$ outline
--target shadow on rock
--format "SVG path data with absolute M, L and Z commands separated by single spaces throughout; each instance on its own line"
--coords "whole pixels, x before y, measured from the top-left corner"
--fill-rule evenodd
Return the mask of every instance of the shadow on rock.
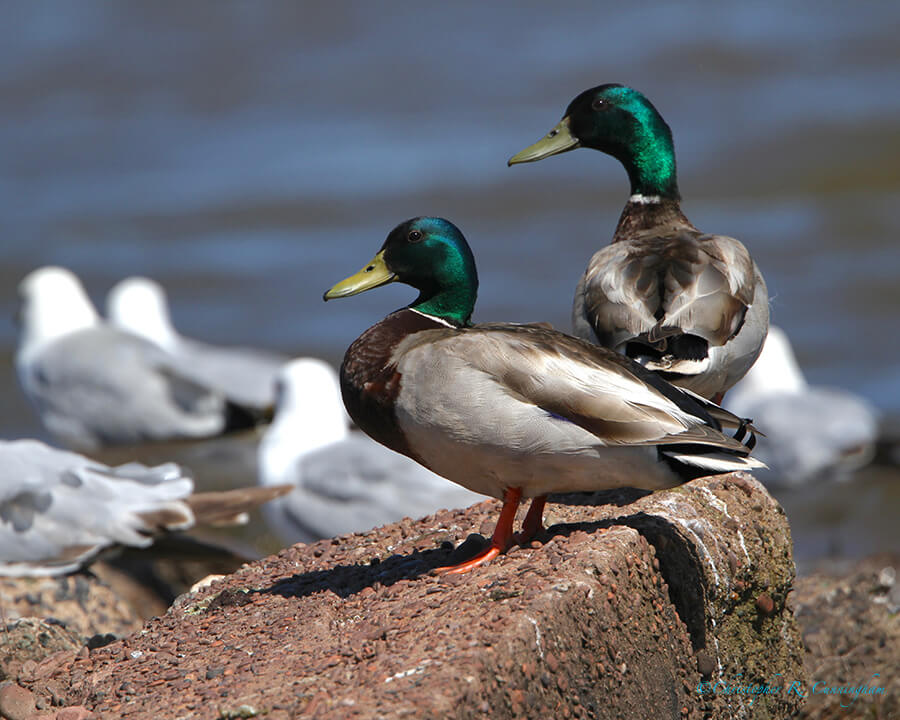
M 543 543 L 555 536 L 568 536 L 578 531 L 593 534 L 600 530 L 618 526 L 633 527 L 654 546 L 659 563 L 659 570 L 668 587 L 670 599 L 688 630 L 694 650 L 704 649 L 706 645 L 705 599 L 702 581 L 701 560 L 696 550 L 675 525 L 663 517 L 641 513 L 602 520 L 552 525 L 535 538 Z M 352 596 L 367 587 L 389 586 L 401 580 L 412 580 L 430 573 L 436 568 L 463 562 L 482 550 L 490 541 L 482 535 L 472 534 L 455 548 L 449 541 L 432 550 L 414 551 L 407 555 L 393 555 L 383 560 L 376 558 L 366 564 L 338 565 L 328 569 L 305 572 L 278 581 L 270 587 L 251 592 L 295 598 L 308 596 L 318 592 L 329 591 L 342 598 Z M 564 496 L 553 496 L 552 501 L 570 505 L 627 506 L 649 492 L 627 489 L 598 493 L 568 494 Z M 231 604 L 225 597 L 216 602 Z

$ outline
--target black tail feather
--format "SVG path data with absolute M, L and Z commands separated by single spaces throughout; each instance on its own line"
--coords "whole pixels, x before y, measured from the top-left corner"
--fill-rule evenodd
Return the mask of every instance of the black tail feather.
M 751 418 L 740 418 L 740 424 L 732 437 L 739 442 L 742 442 L 751 452 L 757 443 L 757 435 L 766 436 L 752 425 L 753 421 Z M 745 442 L 744 439 L 746 435 L 750 435 Z

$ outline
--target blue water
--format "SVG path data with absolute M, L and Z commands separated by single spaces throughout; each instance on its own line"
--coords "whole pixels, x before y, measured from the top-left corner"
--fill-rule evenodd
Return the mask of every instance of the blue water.
M 321 291 L 368 262 L 392 226 L 413 214 L 444 214 L 463 228 L 475 250 L 482 282 L 477 320 L 546 320 L 566 329 L 573 288 L 591 253 L 607 242 L 628 192 L 625 174 L 613 159 L 587 150 L 510 170 L 505 160 L 555 125 L 572 96 L 591 85 L 613 81 L 629 83 L 649 95 L 674 130 L 685 213 L 702 229 L 737 236 L 749 247 L 769 281 L 773 320 L 788 330 L 810 381 L 843 386 L 865 395 L 891 419 L 900 416 L 900 344 L 896 311 L 900 303 L 900 92 L 900 6 L 895 3 L 767 2 L 730 6 L 706 3 L 598 4 L 584 0 L 550 8 L 546 3 L 365 3 L 21 3 L 8 9 L 0 33 L 0 255 L 3 259 L 0 317 L 13 316 L 16 283 L 28 271 L 47 262 L 68 266 L 81 276 L 97 303 L 119 278 L 141 272 L 169 288 L 175 322 L 184 333 L 213 341 L 256 345 L 339 360 L 347 344 L 376 319 L 410 299 L 410 290 L 395 286 L 360 298 L 322 305 Z M 1 425 L 5 437 L 44 434 L 18 394 L 9 358 L 16 340 L 13 324 L 0 322 L 0 344 L 8 371 L 0 374 Z

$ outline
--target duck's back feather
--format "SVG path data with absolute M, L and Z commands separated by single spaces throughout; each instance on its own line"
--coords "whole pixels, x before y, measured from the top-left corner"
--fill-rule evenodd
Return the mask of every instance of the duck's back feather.
M 583 315 L 600 344 L 622 351 L 627 343 L 637 340 L 661 352 L 665 351 L 672 337 L 688 334 L 702 338 L 710 346 L 722 346 L 739 331 L 754 294 L 754 266 L 749 254 L 740 242 L 731 238 L 683 231 L 669 237 L 645 237 L 609 245 L 594 254 L 582 279 Z

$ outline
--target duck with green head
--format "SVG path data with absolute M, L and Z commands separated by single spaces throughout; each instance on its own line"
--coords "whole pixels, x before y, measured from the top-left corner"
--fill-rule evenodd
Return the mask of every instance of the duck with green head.
M 655 490 L 671 487 L 695 476 L 761 467 L 749 454 L 750 446 L 738 442 L 751 426 L 722 408 L 675 387 L 620 354 L 539 325 L 470 324 L 478 287 L 475 263 L 466 239 L 451 222 L 438 218 L 418 217 L 397 225 L 369 265 L 324 293 L 326 300 L 350 296 L 398 280 L 419 290 L 417 299 L 365 331 L 347 350 L 341 369 L 342 398 L 352 419 L 375 440 L 418 461 L 434 472 L 473 491 L 504 500 L 491 545 L 473 559 L 442 571 L 462 573 L 502 553 L 513 540 L 512 526 L 521 498 L 533 498 L 518 540 L 527 541 L 540 530 L 547 493 L 633 487 Z M 735 437 L 726 436 L 722 429 L 736 429 Z
M 747 372 L 759 354 L 767 331 L 769 312 L 766 285 L 759 270 L 742 243 L 731 237 L 703 233 L 693 226 L 681 211 L 672 134 L 667 124 L 646 97 L 633 88 L 609 83 L 583 92 L 570 103 L 562 120 L 541 140 L 510 158 L 509 164 L 532 162 L 580 147 L 594 148 L 617 158 L 627 170 L 632 190 L 610 244 L 594 254 L 578 286 L 573 307 L 574 334 L 626 355 L 678 385 L 719 402 L 726 391 Z

